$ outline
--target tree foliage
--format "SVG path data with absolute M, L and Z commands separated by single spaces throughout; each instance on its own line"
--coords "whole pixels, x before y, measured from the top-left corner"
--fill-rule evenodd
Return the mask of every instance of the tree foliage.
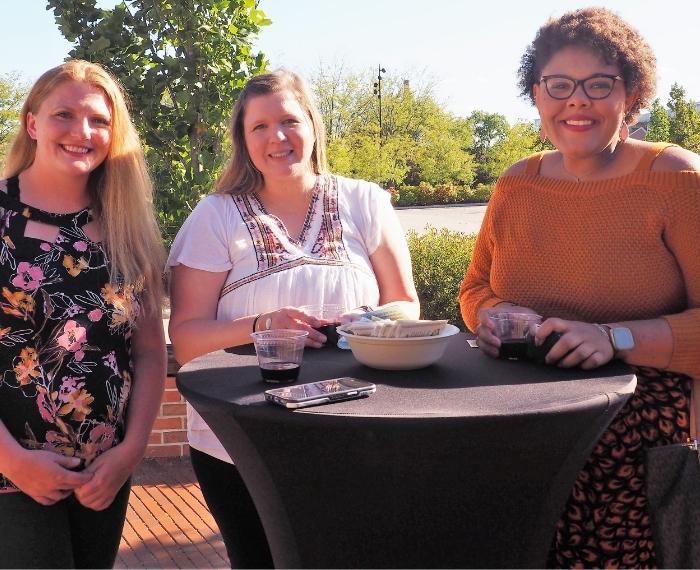
M 17 73 L 13 73 L 0 76 L 0 164 L 2 164 L 10 143 L 19 125 L 19 116 L 22 104 L 27 92 L 27 88 Z
M 452 183 L 471 183 L 474 173 L 473 156 L 468 152 L 472 141 L 472 131 L 469 123 L 446 112 L 434 99 L 431 86 L 400 80 L 390 76 L 383 78 L 381 103 L 382 127 L 379 133 L 379 100 L 373 91 L 373 75 L 345 71 L 342 65 L 330 69 L 322 65 L 310 81 L 318 105 L 323 116 L 329 141 L 329 159 L 332 170 L 344 175 L 363 178 L 390 185 L 417 184 L 422 181 L 433 184 Z
M 667 104 L 669 111 L 670 118 L 669 141 L 695 152 L 700 152 L 700 113 L 697 109 L 695 103 L 685 97 L 685 89 L 675 82 L 671 88 L 669 100 Z
M 60 32 L 75 45 L 69 55 L 102 64 L 118 77 L 130 95 L 135 121 L 145 143 L 149 162 L 156 183 L 158 215 L 167 238 L 171 238 L 202 194 L 208 193 L 221 166 L 227 121 L 236 98 L 248 78 L 264 70 L 266 63 L 263 53 L 254 53 L 252 41 L 261 28 L 270 22 L 255 0 L 123 0 L 110 10 L 96 8 L 96 0 L 48 0 L 48 9 L 53 9 Z
M 490 181 L 494 181 L 512 164 L 538 151 L 543 150 L 545 145 L 539 139 L 539 132 L 533 124 L 520 122 L 508 127 L 503 137 L 492 145 L 484 154 L 482 165 L 483 171 Z
M 647 132 L 645 140 L 653 142 L 666 142 L 670 140 L 670 121 L 667 109 L 662 104 L 658 98 L 653 101 L 651 109 Z
M 488 184 L 494 182 L 495 178 L 490 171 L 489 164 L 492 160 L 491 154 L 494 147 L 505 139 L 509 130 L 509 125 L 506 117 L 500 114 L 476 110 L 469 117 L 469 121 L 473 124 L 474 135 L 473 143 L 470 149 L 474 156 L 477 164 L 476 181 L 478 183 Z
M 340 63 L 330 67 L 322 62 L 315 74 L 310 78 L 309 82 L 315 97 L 316 103 L 323 117 L 329 143 L 347 136 L 352 133 L 362 129 L 364 120 L 373 112 L 372 106 L 376 104 L 370 92 L 366 77 L 358 73 L 346 70 L 344 64 Z

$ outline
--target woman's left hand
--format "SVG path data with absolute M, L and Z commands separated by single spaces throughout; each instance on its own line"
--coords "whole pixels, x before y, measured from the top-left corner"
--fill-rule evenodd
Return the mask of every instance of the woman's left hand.
M 74 491 L 75 496 L 82 505 L 96 511 L 104 510 L 112 503 L 117 493 L 125 483 L 140 460 L 142 454 L 136 454 L 130 451 L 123 443 L 106 451 L 97 457 L 84 471 L 93 474 L 92 480 Z
M 542 344 L 550 333 L 558 332 L 563 335 L 554 345 L 546 356 L 546 363 L 568 368 L 578 366 L 583 369 L 593 369 L 605 364 L 614 358 L 614 350 L 606 333 L 594 324 L 582 322 L 565 320 L 557 318 L 549 318 L 542 323 L 535 336 L 535 341 L 538 346 Z
M 306 346 L 317 348 L 322 347 L 327 340 L 325 336 L 316 329 L 327 322 L 306 313 L 297 307 L 287 306 L 274 311 L 263 313 L 259 316 L 259 321 L 263 324 L 265 329 L 291 329 L 305 331 L 309 333 L 306 341 Z

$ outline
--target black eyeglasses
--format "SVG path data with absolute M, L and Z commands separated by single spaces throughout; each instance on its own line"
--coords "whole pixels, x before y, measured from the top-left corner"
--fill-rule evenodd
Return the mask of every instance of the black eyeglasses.
M 616 75 L 600 74 L 596 74 L 587 78 L 579 80 L 563 75 L 554 75 L 542 76 L 540 81 L 544 83 L 548 95 L 554 99 L 561 100 L 568 99 L 575 91 L 578 86 L 581 85 L 586 96 L 591 99 L 597 100 L 607 98 L 613 90 L 617 80 L 622 80 L 622 77 Z

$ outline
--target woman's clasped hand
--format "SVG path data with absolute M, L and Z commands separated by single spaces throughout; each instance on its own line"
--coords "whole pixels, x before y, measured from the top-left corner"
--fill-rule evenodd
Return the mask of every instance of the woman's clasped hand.
M 562 333 L 561 337 L 548 352 L 545 358 L 546 363 L 568 368 L 578 366 L 584 369 L 596 368 L 610 361 L 614 356 L 614 351 L 608 336 L 604 329 L 595 324 L 577 321 L 571 321 L 555 318 L 551 318 L 544 321 L 537 331 L 535 337 L 535 343 L 538 347 L 543 344 L 547 337 L 554 332 Z
M 615 353 L 605 328 L 597 324 L 553 318 L 549 318 L 534 327 L 531 342 L 537 347 L 543 346 L 553 332 L 561 335 L 547 351 L 543 361 L 548 364 L 566 368 L 577 367 L 584 369 L 594 369 L 614 359 Z M 500 314 L 499 308 L 483 309 L 479 312 L 479 320 L 476 330 L 479 346 L 486 354 L 495 358 L 501 356 L 502 341 L 495 333 L 495 326 L 492 316 Z M 529 312 L 536 315 L 534 311 L 521 307 L 509 306 L 507 310 L 522 313 Z
M 17 454 L 15 461 L 7 465 L 4 471 L 4 475 L 13 482 L 18 489 L 29 496 L 37 502 L 45 506 L 52 505 L 65 498 L 91 481 L 93 474 L 83 471 L 74 471 L 81 466 L 81 460 L 76 457 L 69 457 L 43 450 L 31 451 L 24 450 Z

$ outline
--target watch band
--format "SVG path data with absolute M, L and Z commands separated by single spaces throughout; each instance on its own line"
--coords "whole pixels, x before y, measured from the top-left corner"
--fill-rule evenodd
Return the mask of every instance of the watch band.
M 606 337 L 610 343 L 612 347 L 615 352 L 617 351 L 612 333 L 612 330 L 610 326 L 605 324 L 593 323 Z
M 610 327 L 607 325 L 596 323 L 591 323 L 600 330 L 602 334 L 606 336 L 609 340 L 610 338 Z

